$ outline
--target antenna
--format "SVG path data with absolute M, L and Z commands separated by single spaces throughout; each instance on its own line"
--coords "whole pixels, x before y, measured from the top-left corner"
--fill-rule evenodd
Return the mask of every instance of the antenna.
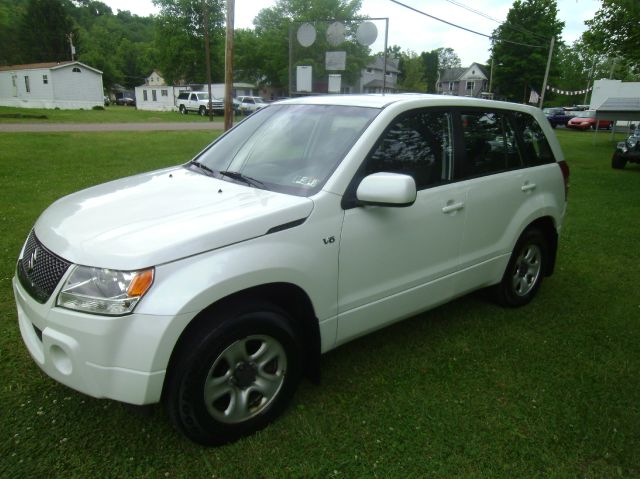
M 71 32 L 66 35 L 70 45 L 71 56 L 71 60 L 74 61 L 75 61 L 75 56 L 76 52 L 75 47 L 73 44 L 73 33 Z

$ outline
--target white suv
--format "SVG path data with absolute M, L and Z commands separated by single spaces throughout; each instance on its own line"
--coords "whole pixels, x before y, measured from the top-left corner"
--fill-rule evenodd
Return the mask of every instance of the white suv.
M 188 163 L 96 186 L 58 200 L 40 216 L 20 253 L 13 284 L 22 338 L 36 363 L 51 377 L 83 393 L 143 406 L 162 401 L 177 429 L 201 444 L 221 444 L 262 428 L 283 410 L 303 373 L 317 374 L 320 355 L 347 341 L 480 288 L 491 287 L 501 304 L 520 307 L 534 298 L 544 276 L 553 272 L 559 234 L 565 211 L 569 173 L 557 140 L 541 111 L 527 106 L 473 99 L 423 95 L 309 97 L 266 106 L 215 141 Z
M 176 105 L 181 114 L 187 114 L 189 111 L 196 112 L 202 116 L 208 115 L 209 105 L 214 114 L 224 114 L 224 103 L 222 100 L 214 98 L 209 103 L 209 94 L 206 92 L 193 92 L 188 91 L 180 93 L 176 100 Z

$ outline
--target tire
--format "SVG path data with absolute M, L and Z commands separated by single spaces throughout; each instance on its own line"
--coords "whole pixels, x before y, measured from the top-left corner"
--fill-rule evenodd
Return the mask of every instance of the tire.
M 612 157 L 611 164 L 611 165 L 613 169 L 622 169 L 626 166 L 627 160 L 621 155 L 619 151 L 615 151 Z
M 173 361 L 165 384 L 164 405 L 175 427 L 193 442 L 208 446 L 219 445 L 233 441 L 262 429 L 280 415 L 294 393 L 301 376 L 303 355 L 286 313 L 269 304 L 255 305 L 249 304 L 227 308 L 217 314 L 216 324 L 202 323 L 195 328 L 181 345 L 177 359 Z
M 207 111 L 205 107 L 203 106 L 202 105 L 199 109 L 199 114 L 204 117 L 205 116 L 207 116 Z
M 551 123 L 551 127 L 554 129 L 556 129 L 557 125 L 556 123 Z
M 535 297 L 544 276 L 545 265 L 549 256 L 549 248 L 547 240 L 540 230 L 536 228 L 529 228 L 523 232 L 515 246 L 501 282 L 494 287 L 494 296 L 500 304 L 510 307 L 517 307 L 526 305 Z
M 188 113 L 184 105 L 180 105 L 179 110 L 182 115 L 186 115 Z

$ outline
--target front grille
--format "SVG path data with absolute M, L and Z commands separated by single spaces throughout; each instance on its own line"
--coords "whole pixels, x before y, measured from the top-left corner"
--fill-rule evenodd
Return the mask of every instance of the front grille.
M 32 230 L 27 240 L 22 257 L 18 262 L 17 269 L 18 277 L 22 285 L 29 294 L 38 302 L 43 303 L 47 301 L 71 264 L 48 250 L 39 241 Z

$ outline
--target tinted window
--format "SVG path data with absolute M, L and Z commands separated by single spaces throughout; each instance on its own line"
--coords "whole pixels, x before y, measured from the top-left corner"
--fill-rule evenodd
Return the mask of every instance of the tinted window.
M 463 167 L 460 178 L 472 177 L 490 174 L 522 166 L 522 160 L 513 127 L 510 123 L 507 115 L 497 112 L 475 111 L 473 112 L 462 112 L 460 116 L 464 149 Z
M 417 188 L 421 189 L 442 183 L 451 179 L 452 149 L 451 118 L 450 113 L 430 110 L 421 110 L 404 114 L 398 118 L 389 126 L 368 158 L 364 168 L 364 175 L 380 172 L 393 172 L 407 174 L 414 178 Z
M 533 166 L 555 162 L 555 159 L 548 143 L 546 137 L 537 121 L 529 114 L 518 112 L 514 114 L 517 120 L 518 126 L 522 136 L 523 144 L 524 161 L 527 166 Z

